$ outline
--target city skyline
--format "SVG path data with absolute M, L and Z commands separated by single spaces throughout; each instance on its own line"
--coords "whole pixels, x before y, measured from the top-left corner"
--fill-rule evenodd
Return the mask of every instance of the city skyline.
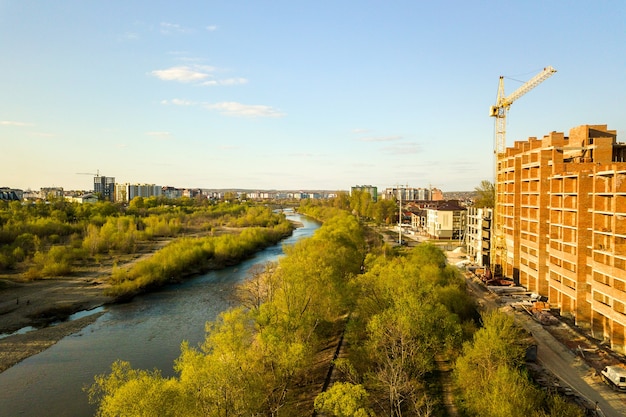
M 0 6 L 0 45 L 6 65 L 0 66 L 0 140 L 5 158 L 0 166 L 0 186 L 24 189 L 57 186 L 67 189 L 90 189 L 94 179 L 77 173 L 101 173 L 121 183 L 148 183 L 190 188 L 346 190 L 357 184 L 370 184 L 382 189 L 403 184 L 435 187 L 448 191 L 471 191 L 484 179 L 493 180 L 494 121 L 487 112 L 496 99 L 499 75 L 504 75 L 508 94 L 549 64 L 559 72 L 513 105 L 508 118 L 507 145 L 585 124 L 606 124 L 624 142 L 623 98 L 626 94 L 626 61 L 622 46 L 626 40 L 626 3 L 569 1 L 512 3 L 492 2 L 389 2 L 361 1 L 300 3 L 286 2 L 126 2 L 86 3 L 75 0 L 63 2 L 3 2 Z

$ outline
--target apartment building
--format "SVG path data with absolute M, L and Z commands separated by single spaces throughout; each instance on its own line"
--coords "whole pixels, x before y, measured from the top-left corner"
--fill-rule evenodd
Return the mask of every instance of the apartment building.
M 477 265 L 483 267 L 489 266 L 490 258 L 490 245 L 492 210 L 491 208 L 486 208 L 468 207 L 466 217 L 466 225 L 465 242 L 468 260 Z
M 112 202 L 115 201 L 115 177 L 109 177 L 97 175 L 94 178 L 94 193 L 99 194 L 103 200 Z
M 163 195 L 163 187 L 153 184 L 137 184 L 125 183 L 119 184 L 115 184 L 115 201 L 120 202 L 129 202 L 136 197 L 144 197 L 142 198 L 157 197 Z
M 554 131 L 540 139 L 534 138 L 515 142 L 497 162 L 497 196 L 496 220 L 501 226 L 501 245 L 498 250 L 504 274 L 529 290 L 548 297 L 550 304 L 561 309 L 561 314 L 572 317 L 580 327 L 587 328 L 594 337 L 609 342 L 616 351 L 625 352 L 626 319 L 626 144 L 618 143 L 616 131 L 607 129 L 607 125 L 584 125 L 569 130 L 569 136 Z
M 440 239 L 455 239 L 462 240 L 465 231 L 466 209 L 460 206 L 455 200 L 443 201 L 438 207 L 427 209 L 426 232 L 431 238 Z
M 365 192 L 370 194 L 372 201 L 376 202 L 378 199 L 378 189 L 376 186 L 368 185 L 357 185 L 351 187 L 350 195 L 351 195 L 356 192 Z

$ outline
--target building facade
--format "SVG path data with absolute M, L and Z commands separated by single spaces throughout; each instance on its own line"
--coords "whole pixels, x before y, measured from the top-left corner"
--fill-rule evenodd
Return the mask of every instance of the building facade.
M 477 265 L 483 267 L 489 266 L 490 256 L 490 246 L 491 226 L 492 214 L 493 210 L 490 208 L 484 208 L 468 207 L 466 214 L 466 225 L 465 242 L 468 260 Z
M 124 183 L 124 184 L 115 184 L 115 201 L 122 202 L 129 202 L 136 197 L 144 197 L 142 198 L 157 197 L 163 195 L 163 187 L 152 184 L 136 184 Z
M 378 190 L 376 186 L 368 185 L 358 185 L 351 187 L 351 193 L 350 191 L 351 196 L 354 192 L 365 192 L 370 194 L 372 201 L 376 202 L 378 199 Z
M 115 178 L 111 177 L 101 176 L 98 175 L 94 177 L 94 193 L 99 195 L 105 201 L 115 201 Z
M 425 188 L 401 187 L 393 188 L 386 188 L 381 194 L 381 199 L 395 199 L 399 201 L 400 197 L 403 202 L 418 201 L 427 201 L 431 200 L 431 189 Z
M 9 188 L 7 187 L 0 187 L 0 200 L 3 201 L 19 201 L 23 199 L 24 192 L 22 190 Z
M 436 208 L 431 208 L 427 209 L 426 231 L 429 237 L 436 239 L 455 239 L 462 240 L 465 232 L 466 209 L 460 206 L 454 201 L 449 201 L 440 205 Z
M 551 305 L 558 307 L 563 315 L 572 317 L 580 327 L 587 328 L 594 337 L 609 342 L 616 351 L 625 352 L 626 323 L 626 144 L 618 143 L 616 131 L 607 129 L 607 125 L 583 125 L 570 130 L 568 137 L 559 132 L 553 132 L 539 140 L 535 138 L 517 142 L 498 160 L 496 221 L 501 227 L 501 249 L 498 255 L 504 274 L 531 291 L 547 297 Z

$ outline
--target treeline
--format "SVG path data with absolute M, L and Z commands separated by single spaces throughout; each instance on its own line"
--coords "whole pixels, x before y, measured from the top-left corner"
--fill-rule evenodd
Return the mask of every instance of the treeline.
M 207 337 L 199 349 L 183 343 L 181 356 L 175 361 L 176 377 L 166 378 L 158 371 L 134 370 L 128 362 L 119 361 L 113 364 L 111 373 L 97 376 L 89 391 L 90 400 L 98 404 L 98 416 L 148 416 L 198 416 L 303 415 L 303 411 L 293 397 L 291 388 L 308 380 L 307 371 L 312 368 L 319 341 L 337 318 L 347 313 L 352 303 L 351 280 L 360 272 L 365 254 L 365 244 L 361 228 L 354 217 L 345 213 L 328 220 L 312 237 L 285 248 L 286 256 L 255 274 L 238 289 L 242 306 L 223 312 L 216 321 L 207 325 Z
M 161 238 L 172 238 L 182 234 L 215 232 L 224 227 L 274 227 L 285 221 L 284 216 L 274 213 L 267 207 L 258 207 L 250 204 L 212 203 L 208 201 L 185 198 L 172 200 L 161 197 L 144 199 L 138 196 L 127 206 L 105 202 L 93 204 L 81 204 L 59 200 L 26 204 L 19 202 L 0 202 L 0 272 L 20 271 L 24 278 L 33 279 L 67 275 L 74 273 L 80 267 L 90 263 L 99 263 L 103 258 L 134 254 L 140 249 L 140 245 Z
M 316 218 L 320 218 L 316 213 L 325 211 L 330 208 L 347 211 L 363 219 L 372 221 L 378 224 L 388 224 L 397 223 L 398 219 L 398 207 L 395 199 L 388 200 L 382 199 L 374 202 L 371 195 L 365 191 L 355 191 L 350 194 L 343 192 L 339 192 L 336 197 L 322 200 L 306 199 L 301 202 L 298 210 Z
M 184 238 L 176 240 L 146 259 L 138 262 L 129 269 L 115 268 L 109 282 L 111 286 L 106 293 L 113 296 L 125 296 L 132 295 L 148 288 L 179 280 L 183 277 L 192 273 L 198 273 L 236 263 L 265 247 L 274 244 L 291 234 L 293 227 L 288 221 L 285 220 L 269 227 L 249 227 L 237 234 L 227 234 L 215 237 L 210 236 L 201 238 Z

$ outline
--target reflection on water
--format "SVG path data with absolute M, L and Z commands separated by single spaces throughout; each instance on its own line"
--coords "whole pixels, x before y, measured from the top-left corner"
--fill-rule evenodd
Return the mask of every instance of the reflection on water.
M 95 409 L 87 403 L 87 396 L 81 389 L 92 382 L 95 375 L 107 372 L 112 362 L 118 359 L 129 361 L 134 368 L 147 369 L 159 368 L 165 376 L 173 375 L 173 361 L 180 355 L 180 343 L 185 339 L 193 346 L 204 340 L 204 324 L 235 303 L 232 294 L 233 285 L 245 279 L 251 266 L 275 260 L 282 255 L 282 244 L 266 249 L 250 259 L 236 266 L 208 273 L 178 285 L 166 287 L 156 292 L 137 297 L 130 303 L 110 306 L 98 320 L 75 334 L 67 337 L 49 349 L 24 361 L 0 374 L 0 416 L 92 416 Z M 283 244 L 292 244 L 302 237 L 310 236 L 320 225 L 296 215 L 294 219 L 302 223 L 304 227 L 299 228 Z

